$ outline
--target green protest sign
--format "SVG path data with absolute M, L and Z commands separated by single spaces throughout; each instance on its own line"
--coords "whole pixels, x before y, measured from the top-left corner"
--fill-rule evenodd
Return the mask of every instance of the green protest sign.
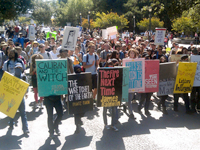
M 68 85 L 67 66 L 67 60 L 65 59 L 58 59 L 54 60 L 36 60 L 37 72 L 37 76 L 38 92 L 40 97 L 43 97 L 53 95 L 59 95 L 68 94 Z

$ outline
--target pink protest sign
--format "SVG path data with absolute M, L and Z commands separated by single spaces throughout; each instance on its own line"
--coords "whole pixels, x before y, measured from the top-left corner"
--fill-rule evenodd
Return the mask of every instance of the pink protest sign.
M 145 93 L 158 92 L 159 88 L 159 60 L 146 60 L 145 63 Z
M 140 92 L 144 92 L 145 88 L 145 70 L 144 66 L 145 64 L 145 60 L 144 58 L 136 59 L 131 59 L 127 58 L 129 59 L 123 59 L 123 66 L 130 67 L 129 78 L 129 93 Z

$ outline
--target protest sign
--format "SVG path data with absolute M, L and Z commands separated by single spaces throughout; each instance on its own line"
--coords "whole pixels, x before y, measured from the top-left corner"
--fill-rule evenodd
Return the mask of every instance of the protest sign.
M 5 31 L 5 27 L 4 26 L 0 26 L 0 32 L 4 32 Z
M 172 62 L 176 62 L 177 65 L 181 59 L 181 57 L 185 55 L 186 54 L 174 54 L 169 57 L 171 63 Z
M 138 92 L 144 92 L 145 90 L 145 67 L 144 69 L 145 63 L 145 59 L 143 58 L 139 58 L 141 59 L 123 59 L 123 66 L 130 67 L 129 78 L 129 93 Z
M 164 28 L 156 28 L 155 40 L 154 44 L 155 42 L 155 45 L 164 45 L 164 41 L 166 29 Z
M 38 91 L 40 97 L 42 97 L 54 95 L 60 95 L 67 94 L 68 92 L 68 85 L 67 66 L 67 60 L 65 59 L 58 59 L 54 60 L 36 60 L 37 75 Z
M 63 39 L 62 43 L 62 47 L 61 48 L 66 50 L 70 50 L 74 51 L 75 49 L 75 45 L 76 47 L 77 40 L 79 33 L 79 28 L 75 27 L 73 27 L 65 26 Z
M 157 94 L 158 96 L 162 96 L 166 95 L 173 94 L 174 87 L 176 75 L 176 63 L 174 62 L 169 62 L 165 63 L 161 63 L 160 65 L 159 72 L 159 90 Z
M 174 93 L 191 93 L 193 85 L 194 79 L 196 73 L 197 63 L 195 62 L 179 62 L 178 70 L 177 73 L 176 80 L 174 88 Z
M 33 40 L 34 42 L 35 38 L 35 27 L 32 25 L 30 25 L 28 30 L 29 40 Z
M 125 71 L 123 67 L 115 67 L 111 68 L 107 67 L 109 68 L 100 68 L 99 71 L 98 79 L 97 96 L 97 106 L 100 107 L 109 107 L 118 106 L 122 103 L 121 102 L 123 98 L 125 102 L 126 101 L 128 100 L 128 92 L 126 91 L 124 91 L 128 89 L 128 84 L 127 79 L 124 83 L 123 81 L 125 75 L 127 78 L 128 74 L 128 68 L 125 68 Z M 124 74 L 124 76 L 122 75 Z
M 145 91 L 144 91 L 145 93 L 158 92 L 159 84 L 159 60 L 145 60 Z
M 107 29 L 102 29 L 102 37 L 103 39 L 107 39 L 108 37 Z
M 91 77 L 92 79 L 91 73 L 82 73 L 80 74 L 74 74 L 68 75 L 68 106 L 69 114 L 73 114 L 82 113 L 92 110 L 93 110 L 93 99 L 92 86 L 92 82 Z
M 23 81 L 7 72 L 4 72 L 3 76 L 0 83 L 0 111 L 13 119 L 16 113 L 16 112 L 20 105 L 25 93 L 26 93 L 27 89 L 29 86 L 29 84 Z
M 116 36 L 118 33 L 117 28 L 118 27 L 115 26 L 107 28 L 107 33 L 109 37 L 109 38 L 113 39 L 117 37 Z
M 50 38 L 50 33 L 51 35 L 51 36 L 55 38 L 56 41 L 57 36 L 56 38 L 57 34 L 56 32 L 47 32 L 46 35 L 46 39 Z
M 200 56 L 198 55 L 192 55 L 191 58 L 191 62 L 197 62 L 197 67 L 195 77 L 193 86 L 196 87 L 200 87 Z

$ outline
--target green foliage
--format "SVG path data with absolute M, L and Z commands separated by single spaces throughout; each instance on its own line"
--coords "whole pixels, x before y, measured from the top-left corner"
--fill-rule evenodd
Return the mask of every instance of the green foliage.
M 156 26 L 157 27 L 161 27 L 159 28 L 163 27 L 164 23 L 162 20 L 161 22 L 159 18 L 152 17 L 151 20 L 151 30 L 154 31 L 155 31 Z M 144 18 L 144 19 L 137 23 L 137 27 L 138 26 L 140 30 L 144 31 L 149 30 L 149 18 L 147 19 L 148 18 Z
M 126 27 L 127 27 L 128 23 L 129 23 L 127 19 L 124 16 L 124 15 L 119 16 L 117 13 L 113 13 L 113 12 L 107 14 L 105 13 L 99 13 L 99 11 L 96 15 L 97 17 L 95 21 L 95 27 L 105 28 L 113 26 L 118 26 L 118 29 L 122 29 Z
M 31 18 L 23 17 L 18 17 L 19 23 L 26 24 L 26 25 L 30 24 L 30 22 Z
M 82 27 L 85 28 L 89 28 L 89 26 L 88 19 L 82 18 Z M 95 26 L 95 25 L 92 18 L 91 20 L 90 18 L 90 27 L 92 30 Z
M 80 13 L 83 18 L 87 18 L 89 9 L 90 10 L 92 10 L 93 4 L 92 0 L 68 0 L 68 2 L 66 3 L 61 2 L 57 7 L 54 15 L 55 17 L 55 21 L 57 25 L 61 26 L 65 26 L 66 24 L 66 22 L 71 22 L 73 26 L 77 25 L 80 21 Z
M 13 19 L 19 15 L 19 14 L 24 13 L 26 12 L 29 7 L 30 9 L 32 5 L 31 0 L 0 0 L 0 18 L 5 19 Z
M 36 2 L 34 3 L 34 7 L 32 15 L 32 18 L 38 22 L 40 24 L 44 23 L 45 24 L 51 24 L 51 18 L 53 14 L 53 8 L 52 8 L 50 3 L 49 2 L 45 2 L 41 1 L 40 2 Z
M 174 20 L 172 26 L 174 31 L 178 31 L 176 32 L 180 33 L 184 32 L 187 36 L 188 35 L 193 31 L 194 31 L 194 27 L 192 25 L 192 19 L 188 17 L 183 17 L 183 16 Z

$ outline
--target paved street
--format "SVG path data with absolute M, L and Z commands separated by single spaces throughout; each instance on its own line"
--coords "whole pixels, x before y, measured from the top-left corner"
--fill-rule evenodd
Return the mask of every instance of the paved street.
M 131 150 L 135 149 L 140 150 L 146 149 L 151 150 L 169 150 L 177 149 L 186 150 L 196 150 L 200 149 L 200 114 L 189 115 L 185 114 L 184 109 L 183 102 L 180 98 L 180 103 L 179 112 L 173 112 L 172 107 L 173 100 L 170 96 L 167 102 L 168 110 L 169 115 L 162 115 L 162 113 L 158 111 L 156 105 L 157 99 L 153 97 L 154 99 L 150 106 L 150 110 L 152 117 L 147 117 L 144 115 L 137 114 L 137 100 L 133 104 L 135 112 L 136 120 L 129 120 L 127 115 L 120 111 L 120 117 L 118 126 L 119 132 L 104 129 L 102 114 L 102 108 L 95 108 L 93 111 L 86 113 L 84 118 L 82 119 L 84 124 L 79 134 L 74 134 L 75 128 L 73 115 L 69 115 L 65 112 L 62 122 L 60 126 L 61 136 L 57 136 L 53 141 L 48 138 L 47 118 L 46 109 L 38 109 L 34 110 L 33 107 L 34 101 L 32 92 L 29 92 L 28 100 L 26 98 L 26 108 L 30 133 L 28 138 L 22 134 L 21 125 L 21 120 L 19 117 L 19 113 L 16 114 L 16 125 L 13 131 L 8 130 L 8 124 L 9 118 L 4 115 L 5 114 L 0 113 L 0 150 L 20 149 L 27 150 L 52 150 L 56 149 L 69 150 L 75 149 L 80 150 L 125 150 Z

